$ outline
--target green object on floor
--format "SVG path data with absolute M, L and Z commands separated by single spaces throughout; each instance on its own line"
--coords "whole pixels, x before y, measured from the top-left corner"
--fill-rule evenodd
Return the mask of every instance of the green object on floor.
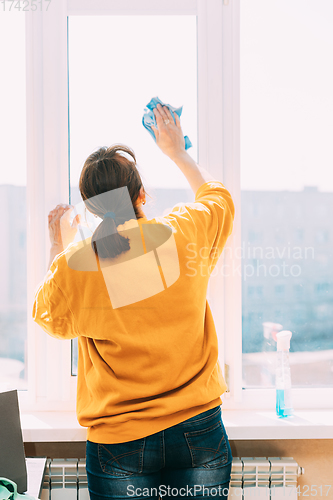
M 28 495 L 22 495 L 17 492 L 17 484 L 12 481 L 8 479 L 0 477 L 0 500 L 37 500 L 33 497 Z

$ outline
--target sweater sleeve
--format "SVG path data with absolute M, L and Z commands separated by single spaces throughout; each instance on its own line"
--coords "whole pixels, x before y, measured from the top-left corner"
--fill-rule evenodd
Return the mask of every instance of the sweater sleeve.
M 204 209 L 199 210 L 199 215 L 197 219 L 200 230 L 204 232 L 207 236 L 207 240 L 211 247 L 222 251 L 225 244 L 232 231 L 235 209 L 232 198 L 230 194 L 221 182 L 217 181 L 209 181 L 201 186 L 198 190 L 195 197 L 195 202 L 201 205 Z
M 234 204 L 231 196 L 229 192 L 220 181 L 213 180 L 202 184 L 196 193 L 194 202 L 178 204 L 174 207 L 167 217 L 173 219 L 173 225 L 184 234 L 190 244 L 197 244 L 196 250 L 198 255 L 206 255 L 209 260 L 210 270 L 213 270 L 232 231 L 235 212 Z M 191 250 L 195 248 L 190 246 Z
M 70 339 L 78 337 L 79 335 L 73 314 L 62 291 L 59 287 L 55 280 L 54 275 L 56 269 L 53 263 L 44 280 L 38 287 L 35 296 L 32 314 L 33 320 L 43 328 L 43 330 L 53 337 L 61 339 Z

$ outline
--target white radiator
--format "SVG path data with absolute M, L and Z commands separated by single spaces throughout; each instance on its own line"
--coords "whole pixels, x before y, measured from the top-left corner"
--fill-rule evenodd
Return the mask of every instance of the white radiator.
M 242 500 L 257 499 L 268 499 L 277 500 L 284 499 L 297 500 L 297 477 L 304 473 L 304 469 L 299 466 L 292 457 L 244 457 L 240 458 L 234 458 L 232 464 L 231 477 L 229 493 L 229 499 L 242 496 Z
M 278 500 L 282 499 L 297 500 L 297 477 L 305 472 L 291 457 L 244 457 L 240 458 L 234 458 L 232 463 L 231 478 L 229 493 L 229 500 L 239 498 L 243 500 L 261 500 L 265 499 Z M 87 485 L 87 479 L 84 459 L 49 459 L 47 463 L 41 500 L 89 500 Z
M 89 500 L 89 495 L 87 485 L 87 478 L 84 459 L 48 459 L 47 461 L 41 500 Z

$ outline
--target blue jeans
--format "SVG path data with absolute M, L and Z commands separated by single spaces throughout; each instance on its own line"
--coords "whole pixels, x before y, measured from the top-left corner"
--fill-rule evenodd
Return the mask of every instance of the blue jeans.
M 90 500 L 121 499 L 155 499 L 167 497 L 177 500 L 196 497 L 226 499 L 228 495 L 232 457 L 231 449 L 221 416 L 221 407 L 218 406 L 171 427 L 143 438 L 128 442 L 116 444 L 99 444 L 87 441 L 86 446 L 86 465 Z

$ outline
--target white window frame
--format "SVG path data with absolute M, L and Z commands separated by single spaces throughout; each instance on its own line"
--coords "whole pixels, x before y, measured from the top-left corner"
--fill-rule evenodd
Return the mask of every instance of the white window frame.
M 226 247 L 230 250 L 218 261 L 218 274 L 210 280 L 210 290 L 213 297 L 210 302 L 218 335 L 222 372 L 226 363 L 229 367 L 229 392 L 223 396 L 223 409 L 273 409 L 275 401 L 275 389 L 242 389 L 242 331 L 241 274 L 233 273 L 222 277 L 223 269 L 235 269 L 242 264 L 234 250 L 241 247 L 240 202 L 240 79 L 239 60 L 240 38 L 240 0 L 104 0 L 53 0 L 47 11 L 26 12 L 27 96 L 27 151 L 28 257 L 28 391 L 19 392 L 21 410 L 27 411 L 74 411 L 76 402 L 76 377 L 71 376 L 71 344 L 69 340 L 60 340 L 50 337 L 32 320 L 31 313 L 36 286 L 46 275 L 50 249 L 46 215 L 58 203 L 68 201 L 69 182 L 68 173 L 68 99 L 67 76 L 67 15 L 197 15 L 198 43 L 198 138 L 199 164 L 223 182 L 232 195 L 236 209 L 234 228 Z M 295 408 L 333 407 L 333 389 L 306 389 L 293 390 Z
M 232 193 L 236 208 L 236 212 L 233 233 L 227 243 L 224 262 L 230 266 L 226 269 L 236 270 L 241 264 L 240 253 L 235 250 L 241 248 L 241 216 L 240 212 L 241 202 L 240 175 L 240 18 L 241 14 L 240 0 L 223 0 L 224 4 L 223 13 L 223 77 L 222 81 L 223 93 L 223 144 L 224 154 L 223 163 L 224 181 L 226 186 Z M 275 389 L 242 389 L 242 284 L 241 277 L 237 274 L 224 279 L 224 328 L 225 362 L 229 367 L 229 392 L 224 395 L 223 409 L 246 410 L 275 410 Z M 292 388 L 293 405 L 295 409 L 325 409 L 333 407 L 333 388 L 305 388 Z

